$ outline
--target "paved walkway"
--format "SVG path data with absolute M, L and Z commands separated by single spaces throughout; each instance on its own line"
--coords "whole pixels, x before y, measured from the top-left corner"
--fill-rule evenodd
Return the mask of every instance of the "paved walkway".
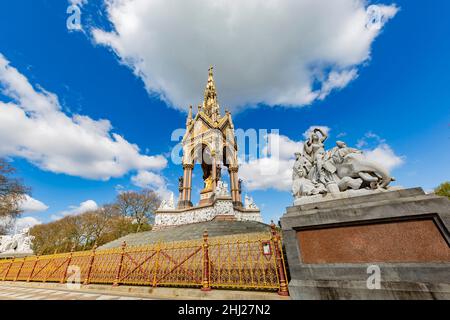
M 111 294 L 106 294 L 90 293 L 85 291 L 81 291 L 54 289 L 32 288 L 28 288 L 21 286 L 16 286 L 8 284 L 4 284 L 0 283 L 0 300 L 149 300 L 143 298 Z
M 202 291 L 198 288 L 181 288 L 159 287 L 155 288 L 143 286 L 130 286 L 122 285 L 115 287 L 108 285 L 93 284 L 83 285 L 78 289 L 67 287 L 67 284 L 53 283 L 0 281 L 0 300 L 17 299 L 28 299 L 32 300 L 36 299 L 61 300 L 163 300 L 169 299 L 186 300 L 290 300 L 290 297 L 279 296 L 276 292 L 262 292 L 235 290 L 222 290 L 216 289 L 206 292 Z

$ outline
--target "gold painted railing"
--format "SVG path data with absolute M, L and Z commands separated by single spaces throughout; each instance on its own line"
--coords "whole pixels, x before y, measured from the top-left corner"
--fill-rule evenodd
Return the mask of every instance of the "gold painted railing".
M 79 282 L 85 284 L 141 285 L 152 286 L 171 286 L 198 287 L 205 291 L 215 288 L 223 288 L 277 291 L 282 295 L 288 295 L 285 264 L 282 252 L 281 239 L 273 224 L 271 232 L 234 236 L 209 238 L 206 230 L 202 240 L 162 243 L 136 247 L 127 247 L 126 243 L 118 248 L 65 253 L 5 260 L 0 260 L 0 281 L 54 282 L 67 283 Z

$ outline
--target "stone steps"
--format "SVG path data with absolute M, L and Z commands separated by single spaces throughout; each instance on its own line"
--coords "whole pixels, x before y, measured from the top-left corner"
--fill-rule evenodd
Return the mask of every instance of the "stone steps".
M 213 220 L 207 222 L 185 225 L 159 230 L 150 231 L 133 234 L 128 235 L 101 246 L 100 249 L 119 247 L 125 240 L 129 246 L 134 246 L 150 244 L 160 242 L 168 242 L 190 240 L 201 239 L 205 230 L 207 231 L 210 237 L 233 235 L 253 233 L 264 232 L 270 232 L 270 226 L 266 224 L 254 221 Z
M 215 217 L 214 220 L 221 221 L 236 221 L 236 217 L 235 216 L 227 215 L 219 215 Z

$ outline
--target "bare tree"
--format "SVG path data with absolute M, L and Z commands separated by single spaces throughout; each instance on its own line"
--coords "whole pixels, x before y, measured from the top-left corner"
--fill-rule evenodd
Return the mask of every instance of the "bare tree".
M 10 217 L 0 217 L 0 235 L 8 234 L 13 228 L 15 224 L 15 219 Z
M 35 253 L 42 254 L 50 254 L 56 252 L 68 252 L 73 248 L 76 250 L 89 250 L 96 244 L 99 246 L 131 233 L 135 232 L 136 227 L 132 222 L 132 218 L 121 215 L 117 210 L 116 206 L 110 205 L 106 205 L 99 209 L 74 216 L 67 216 L 59 220 L 44 224 L 34 226 L 29 232 L 35 237 L 33 241 L 33 249 Z
M 27 188 L 23 185 L 21 181 L 12 177 L 16 170 L 7 162 L 3 159 L 0 159 L 0 219 L 7 221 L 12 221 L 21 213 L 20 206 L 20 202 L 24 199 L 27 192 Z
M 117 208 L 122 215 L 125 216 L 131 217 L 136 225 L 136 232 L 143 231 L 142 227 L 152 222 L 154 217 L 154 213 L 160 205 L 161 200 L 157 194 L 153 190 L 145 189 L 141 190 L 143 191 L 137 192 L 131 191 L 123 192 L 118 195 L 116 200 L 116 204 Z

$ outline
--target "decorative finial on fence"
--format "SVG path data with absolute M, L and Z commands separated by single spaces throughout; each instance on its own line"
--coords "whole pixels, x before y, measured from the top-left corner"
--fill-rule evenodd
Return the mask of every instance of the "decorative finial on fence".
M 202 249 L 203 249 L 203 260 L 202 281 L 202 286 L 201 290 L 204 291 L 211 291 L 210 278 L 210 270 L 209 251 L 208 236 L 208 232 L 206 229 L 203 234 L 203 239 L 204 241 Z

